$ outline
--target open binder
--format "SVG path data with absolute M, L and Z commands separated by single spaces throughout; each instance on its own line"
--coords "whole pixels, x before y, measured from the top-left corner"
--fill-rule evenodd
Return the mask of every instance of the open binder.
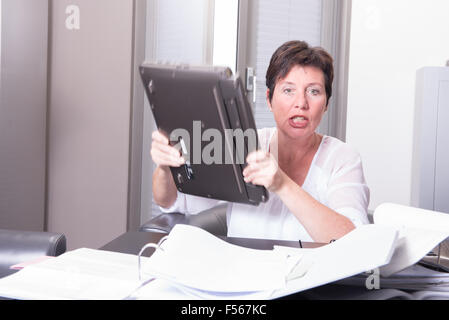
M 325 246 L 313 249 L 288 248 L 275 246 L 272 250 L 258 250 L 245 248 L 230 244 L 196 227 L 185 225 L 176 225 L 165 240 L 156 246 L 156 251 L 142 266 L 140 271 L 145 279 L 156 279 L 146 285 L 139 294 L 141 298 L 157 299 L 158 294 L 165 290 L 164 297 L 169 291 L 174 298 L 187 297 L 214 299 L 270 299 L 280 297 L 335 281 L 387 264 L 391 257 L 397 236 L 397 230 L 388 227 L 369 225 L 362 226 L 339 240 Z
M 308 262 L 301 251 L 263 250 L 246 248 L 228 243 L 199 228 L 193 226 L 178 224 L 172 230 L 168 236 L 163 238 L 156 247 L 150 243 L 142 249 L 141 253 L 149 246 L 157 249 L 139 270 L 139 275 L 143 274 L 142 280 L 153 277 L 159 279 L 163 279 L 183 288 L 188 291 L 196 290 L 213 294 L 242 294 L 265 291 L 268 299 L 270 292 L 284 287 L 286 282 L 303 276 L 309 268 Z
M 145 269 L 148 274 L 156 279 L 155 290 L 151 290 L 152 284 L 145 287 L 142 293 L 142 297 L 157 299 L 157 294 L 164 291 L 180 298 L 184 294 L 197 297 L 218 299 L 226 297 L 241 298 L 277 298 L 344 279 L 357 280 L 360 285 L 365 285 L 359 280 L 368 278 L 366 272 L 376 269 L 381 278 L 391 280 L 382 282 L 388 287 L 401 286 L 405 289 L 431 289 L 431 284 L 440 283 L 440 290 L 449 290 L 449 277 L 443 273 L 437 273 L 425 268 L 419 269 L 420 274 L 416 274 L 415 265 L 436 246 L 449 236 L 449 215 L 437 212 L 393 204 L 385 204 L 378 207 L 374 214 L 374 224 L 360 227 L 338 240 L 323 247 L 312 249 L 304 249 L 276 247 L 266 255 L 282 252 L 296 258 L 295 269 L 287 269 L 284 273 L 278 272 L 284 279 L 283 284 L 265 291 L 258 287 L 248 288 L 246 294 L 230 289 L 218 291 L 196 285 L 192 277 L 194 270 L 187 274 L 179 274 L 176 268 L 165 268 L 166 265 L 185 265 L 188 261 L 188 256 L 182 257 L 175 252 L 203 251 L 199 261 L 212 267 L 206 253 L 213 249 L 207 248 L 202 244 L 213 240 L 213 236 L 201 231 L 205 238 L 197 243 L 184 244 L 182 240 L 192 236 L 197 231 L 188 225 L 174 230 L 164 241 L 166 247 L 162 246 L 147 262 Z M 175 246 L 173 260 L 170 259 L 170 242 Z M 295 276 L 289 277 L 289 272 L 296 272 Z M 426 286 L 416 285 L 425 282 Z M 448 285 L 441 285 L 442 281 Z M 175 287 L 179 291 L 171 290 Z M 422 276 L 427 272 L 428 276 Z M 162 280 L 162 284 L 156 280 Z

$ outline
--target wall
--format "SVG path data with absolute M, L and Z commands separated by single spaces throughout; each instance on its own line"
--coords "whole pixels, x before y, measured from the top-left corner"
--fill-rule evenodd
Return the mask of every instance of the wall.
M 127 230 L 128 181 L 131 105 L 132 101 L 132 84 L 133 8 L 133 0 L 52 0 L 51 17 L 51 60 L 48 138 L 48 230 L 62 232 L 67 236 L 69 249 L 85 246 L 94 248 L 100 247 Z M 80 30 L 68 30 L 65 25 L 67 15 L 65 11 L 68 4 L 80 6 Z
M 0 228 L 9 229 L 34 230 L 44 230 L 45 192 L 46 134 L 47 86 L 47 50 L 48 28 L 48 0 L 1 0 L 1 43 L 0 48 L 1 52 L 0 107 Z
M 449 23 L 447 17 L 449 10 L 449 2 L 445 0 L 422 1 L 418 0 L 353 0 L 348 93 L 347 128 L 347 141 L 358 149 L 362 156 L 366 178 L 371 190 L 371 200 L 370 209 L 374 209 L 380 204 L 388 201 L 406 205 L 410 205 L 411 179 L 411 168 L 414 122 L 415 75 L 418 69 L 425 66 L 443 66 L 449 58 Z

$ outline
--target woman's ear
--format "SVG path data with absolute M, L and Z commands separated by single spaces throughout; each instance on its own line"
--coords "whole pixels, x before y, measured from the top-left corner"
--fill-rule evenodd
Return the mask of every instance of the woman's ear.
M 267 104 L 271 112 L 272 112 L 272 108 L 270 100 L 270 89 L 267 89 L 266 94 L 266 96 Z

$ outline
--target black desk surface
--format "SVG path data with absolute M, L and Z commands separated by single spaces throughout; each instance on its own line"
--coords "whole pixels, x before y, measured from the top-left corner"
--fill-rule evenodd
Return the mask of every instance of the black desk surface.
M 143 246 L 148 243 L 158 243 L 159 240 L 167 234 L 163 233 L 131 231 L 123 234 L 100 248 L 102 250 L 112 251 L 124 253 L 135 254 L 137 255 Z M 268 250 L 273 248 L 273 245 L 278 245 L 292 247 L 314 248 L 322 246 L 323 244 L 307 242 L 291 241 L 267 240 L 256 239 L 236 238 L 219 236 L 221 237 L 218 237 L 230 243 L 237 245 L 254 249 L 264 249 Z M 143 254 L 149 256 L 153 252 L 149 250 Z

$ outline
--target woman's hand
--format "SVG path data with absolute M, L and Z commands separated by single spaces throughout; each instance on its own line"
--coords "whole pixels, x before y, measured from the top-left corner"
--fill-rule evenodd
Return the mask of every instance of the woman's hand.
M 245 182 L 263 186 L 267 189 L 272 192 L 277 192 L 281 187 L 285 179 L 285 174 L 280 168 L 276 160 L 272 154 L 261 150 L 252 152 L 248 155 L 247 160 L 247 166 L 243 172 Z
M 168 167 L 178 167 L 182 165 L 185 161 L 178 150 L 174 147 L 169 145 L 169 141 L 162 133 L 158 131 L 153 131 L 152 136 L 151 155 L 154 162 L 162 169 L 168 169 Z

